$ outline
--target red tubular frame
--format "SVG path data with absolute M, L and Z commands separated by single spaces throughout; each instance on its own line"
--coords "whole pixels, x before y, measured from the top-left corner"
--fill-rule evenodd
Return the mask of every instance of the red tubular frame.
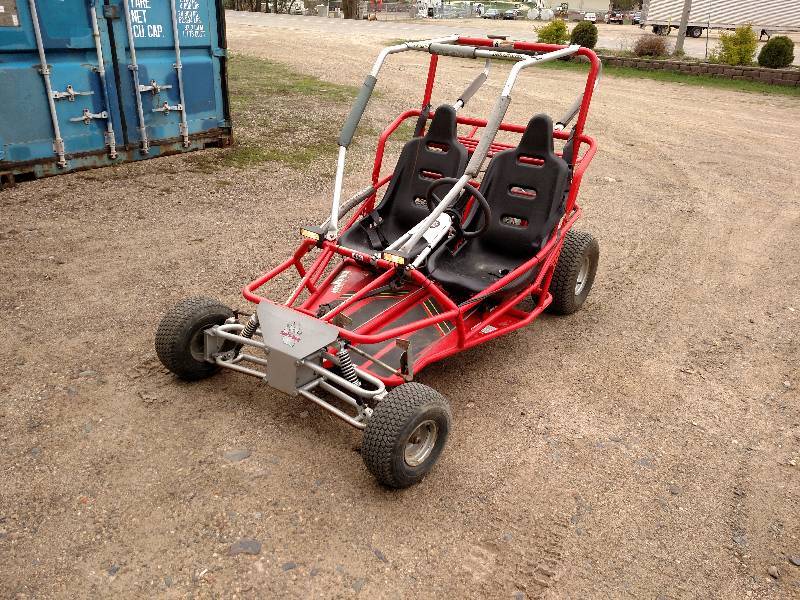
M 480 318 L 475 319 L 480 301 L 457 304 L 432 280 L 416 269 L 406 270 L 407 277 L 423 291 L 421 297 L 416 291 L 355 331 L 339 328 L 340 337 L 354 344 L 374 344 L 397 338 L 446 321 L 455 323 L 455 335 L 447 335 L 429 347 L 415 362 L 414 368 L 418 370 L 433 362 L 528 325 L 553 301 L 548 289 L 566 233 L 582 214 L 576 200 L 583 176 L 596 151 L 595 140 L 583 133 L 595 83 L 600 67 L 600 61 L 591 49 L 581 48 L 576 54 L 587 57 L 590 67 L 576 123 L 571 133 L 574 137 L 573 174 L 564 217 L 544 247 L 532 258 L 476 296 L 482 297 L 506 286 L 518 277 L 538 267 L 539 271 L 534 280 Z M 256 292 L 268 282 L 294 266 L 301 279 L 284 304 L 304 314 L 315 316 L 314 308 L 320 297 L 346 265 L 367 263 L 383 272 L 361 288 L 352 296 L 322 317 L 327 322 L 360 300 L 371 291 L 389 282 L 398 269 L 396 265 L 379 258 L 368 257 L 326 240 L 319 244 L 312 240 L 304 239 L 292 257 L 245 286 L 242 295 L 253 303 L 271 300 Z M 421 115 L 421 109 L 411 109 L 401 114 L 382 132 L 378 140 L 371 180 L 377 191 L 367 198 L 348 221 L 345 230 L 374 208 L 378 190 L 390 181 L 392 174 L 380 177 L 386 141 L 405 120 Z M 441 313 L 404 325 L 381 331 L 381 327 L 392 322 L 416 304 L 419 298 L 433 297 L 444 309 Z M 460 138 L 469 148 L 475 148 L 477 131 L 486 126 L 487 120 L 458 116 L 457 123 L 472 126 L 469 134 Z M 429 105 L 438 66 L 438 55 L 431 55 L 422 103 L 423 108 Z M 513 42 L 514 50 L 548 52 L 563 48 L 563 46 L 525 42 Z M 458 44 L 485 47 L 495 46 L 497 42 L 491 39 L 461 37 Z M 529 294 L 538 299 L 536 306 L 528 313 L 514 307 Z M 317 245 L 322 251 L 308 269 L 303 266 L 302 260 Z M 373 373 L 388 386 L 398 385 L 405 381 L 398 375 L 383 377 Z M 345 259 L 323 279 L 319 281 L 330 262 L 337 255 Z M 516 133 L 524 133 L 524 126 L 504 122 L 499 129 Z M 554 137 L 565 141 L 571 135 L 568 131 L 554 131 Z M 490 149 L 490 155 L 509 147 L 505 144 L 495 143 Z M 297 304 L 304 291 L 309 297 Z

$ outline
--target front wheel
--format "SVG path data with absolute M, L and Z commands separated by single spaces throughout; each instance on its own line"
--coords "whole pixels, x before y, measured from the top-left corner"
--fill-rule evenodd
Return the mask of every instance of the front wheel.
M 581 308 L 592 287 L 595 277 L 599 260 L 599 245 L 597 241 L 590 233 L 573 230 L 568 230 L 549 288 L 553 300 L 549 308 L 551 312 L 562 315 L 572 314 Z
M 362 457 L 368 469 L 382 485 L 393 488 L 406 488 L 421 481 L 437 461 L 443 449 L 450 431 L 451 417 L 448 403 L 443 396 L 428 386 L 413 382 L 400 385 L 393 389 L 377 405 L 365 428 L 361 449 Z
M 230 308 L 213 299 L 201 297 L 184 299 L 166 313 L 159 324 L 155 337 L 155 347 L 158 358 L 166 368 L 179 377 L 186 380 L 197 380 L 209 377 L 217 371 L 218 365 L 205 361 L 205 330 L 215 325 L 221 325 L 228 319 L 234 316 Z M 226 341 L 221 350 L 226 351 L 234 347 L 233 342 Z

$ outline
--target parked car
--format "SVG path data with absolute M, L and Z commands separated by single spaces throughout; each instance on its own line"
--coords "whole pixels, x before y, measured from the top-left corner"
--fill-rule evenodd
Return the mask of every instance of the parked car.
M 610 11 L 605 14 L 604 19 L 606 23 L 611 24 L 623 24 L 624 16 L 623 12 L 615 11 Z
M 503 19 L 506 20 L 515 20 L 517 17 L 517 11 L 513 9 L 508 9 L 510 10 L 506 10 L 503 14 Z
M 584 16 L 584 21 L 588 21 L 594 23 L 598 22 L 597 21 L 597 16 L 595 12 L 586 12 Z
M 482 16 L 482 18 L 487 19 L 502 19 L 502 14 L 499 10 L 495 9 L 488 9 Z
M 632 23 L 635 25 L 641 25 L 642 12 L 640 11 L 635 11 L 632 16 Z

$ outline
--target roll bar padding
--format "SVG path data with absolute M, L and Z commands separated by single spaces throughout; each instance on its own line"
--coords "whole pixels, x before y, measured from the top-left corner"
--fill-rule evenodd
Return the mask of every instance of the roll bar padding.
M 445 56 L 464 58 L 476 58 L 477 52 L 477 48 L 472 46 L 465 46 L 449 44 L 435 43 L 431 43 L 428 47 L 429 53 Z
M 461 95 L 462 96 L 458 99 L 462 101 L 462 106 L 466 104 L 483 84 L 487 79 L 487 74 L 484 70 L 473 80 Z
M 354 103 L 349 115 L 342 128 L 338 142 L 339 146 L 347 148 L 352 141 L 355 132 L 376 84 L 377 78 L 371 74 L 366 77 L 361 89 Z

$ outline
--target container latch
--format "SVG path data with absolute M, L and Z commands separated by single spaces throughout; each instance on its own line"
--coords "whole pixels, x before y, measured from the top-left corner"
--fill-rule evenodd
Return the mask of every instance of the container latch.
M 85 108 L 83 111 L 82 116 L 70 118 L 70 122 L 78 122 L 83 121 L 86 125 L 90 124 L 92 119 L 107 119 L 109 114 L 105 111 L 98 113 L 92 113 L 89 109 Z
M 92 91 L 75 91 L 72 85 L 67 85 L 66 90 L 62 92 L 63 91 L 52 91 L 52 97 L 56 100 L 67 99 L 71 102 L 75 101 L 76 96 L 89 96 L 95 93 Z
M 172 111 L 182 111 L 184 107 L 180 104 L 174 105 L 170 105 L 165 101 L 161 107 L 152 109 L 153 112 L 161 112 L 165 115 Z
M 139 93 L 152 92 L 153 95 L 159 94 L 161 90 L 171 89 L 173 85 L 169 84 L 158 84 L 155 80 L 151 80 L 149 85 L 139 85 Z

